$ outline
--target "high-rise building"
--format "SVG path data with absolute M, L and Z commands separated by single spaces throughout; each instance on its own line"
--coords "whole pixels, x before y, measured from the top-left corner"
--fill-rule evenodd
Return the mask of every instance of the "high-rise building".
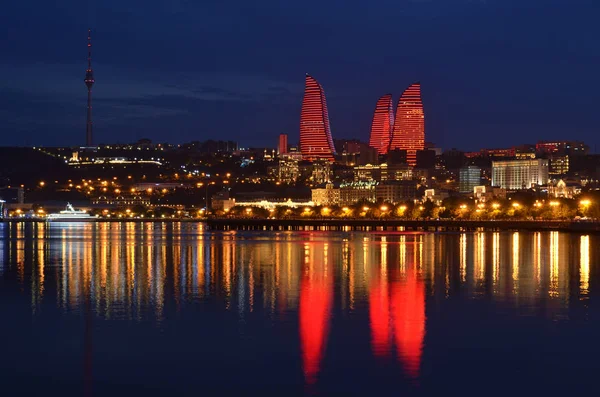
M 407 151 L 407 161 L 411 166 L 416 166 L 416 151 L 424 149 L 425 139 L 425 127 L 423 106 L 421 98 L 421 84 L 417 82 L 406 89 L 399 100 L 396 112 L 392 137 L 390 146 L 390 150 L 399 149 Z
M 549 166 L 547 159 L 526 159 L 524 160 L 505 160 L 492 162 L 492 186 L 495 186 L 510 190 L 528 189 L 537 186 L 548 184 Z
M 481 185 L 481 168 L 479 167 L 470 165 L 459 169 L 459 193 L 472 193 L 475 187 Z
M 389 149 L 394 121 L 392 98 L 392 94 L 386 94 L 378 99 L 372 122 L 369 145 L 370 146 L 376 149 L 379 154 L 386 154 Z
M 88 30 L 88 64 L 84 81 L 87 87 L 88 92 L 87 107 L 86 139 L 86 147 L 91 147 L 93 144 L 92 125 L 93 127 L 92 118 L 92 87 L 95 82 L 91 62 L 91 30 Z
M 323 88 L 315 79 L 307 74 L 305 80 L 305 90 L 301 113 L 300 130 L 300 150 L 304 160 L 312 161 L 320 159 L 325 159 L 329 161 L 334 161 L 335 150 L 331 133 L 330 125 L 325 95 Z
M 286 154 L 288 151 L 288 138 L 287 134 L 280 134 L 279 138 L 278 147 L 278 154 Z

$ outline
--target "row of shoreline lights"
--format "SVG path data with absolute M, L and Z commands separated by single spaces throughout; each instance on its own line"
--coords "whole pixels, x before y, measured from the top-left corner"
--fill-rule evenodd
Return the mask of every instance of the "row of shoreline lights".
M 584 199 L 579 202 L 580 205 L 587 209 L 592 203 L 592 201 L 588 199 Z M 482 212 L 486 207 L 484 203 L 479 203 L 477 206 L 476 212 Z M 556 201 L 550 201 L 548 204 L 552 207 L 556 207 L 560 205 L 560 202 Z M 510 205 L 516 210 L 520 209 L 522 205 L 516 202 L 515 202 Z M 325 214 L 329 214 L 332 210 L 328 207 L 324 207 L 320 210 Z M 389 209 L 388 205 L 383 205 L 378 208 L 383 212 L 387 212 Z M 495 211 L 502 206 L 498 203 L 492 203 L 491 206 Z M 544 204 L 536 200 L 536 202 L 532 205 L 537 208 L 541 208 Z M 469 208 L 467 204 L 462 204 L 458 207 L 464 211 L 468 210 Z M 308 214 L 312 211 L 312 207 L 304 207 L 304 213 Z M 402 205 L 397 208 L 403 213 L 407 208 L 405 205 Z M 248 206 L 245 210 L 247 214 L 252 214 L 252 208 Z M 341 210 L 347 214 L 350 210 L 350 208 L 345 206 Z M 363 212 L 367 212 L 373 208 L 365 206 L 362 208 Z M 416 207 L 421 211 L 425 209 L 423 205 Z M 271 208 L 270 213 L 275 212 Z M 441 207 L 439 208 L 445 209 L 445 207 Z

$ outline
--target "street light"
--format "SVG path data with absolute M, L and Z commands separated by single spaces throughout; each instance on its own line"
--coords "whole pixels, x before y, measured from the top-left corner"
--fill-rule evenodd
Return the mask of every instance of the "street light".
M 585 200 L 581 200 L 580 203 L 582 206 L 586 208 L 590 206 L 591 205 L 591 201 L 588 199 L 583 199 Z
M 380 210 L 384 212 L 388 210 L 388 207 L 385 205 L 384 205 L 380 207 Z

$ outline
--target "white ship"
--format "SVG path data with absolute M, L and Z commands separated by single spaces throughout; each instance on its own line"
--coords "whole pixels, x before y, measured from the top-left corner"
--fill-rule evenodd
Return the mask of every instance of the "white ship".
M 89 214 L 85 211 L 81 210 L 75 210 L 73 206 L 69 203 L 67 203 L 66 210 L 60 211 L 60 213 L 52 213 L 47 215 L 47 221 L 55 222 L 60 221 L 60 222 L 89 221 L 93 221 L 98 217 Z

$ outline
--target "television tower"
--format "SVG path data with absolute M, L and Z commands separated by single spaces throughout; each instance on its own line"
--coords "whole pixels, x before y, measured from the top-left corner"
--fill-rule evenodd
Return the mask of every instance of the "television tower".
M 86 147 L 90 147 L 93 145 L 92 124 L 92 87 L 95 82 L 91 63 L 91 29 L 88 29 L 88 65 L 84 81 L 88 89 L 87 110 L 86 138 Z

